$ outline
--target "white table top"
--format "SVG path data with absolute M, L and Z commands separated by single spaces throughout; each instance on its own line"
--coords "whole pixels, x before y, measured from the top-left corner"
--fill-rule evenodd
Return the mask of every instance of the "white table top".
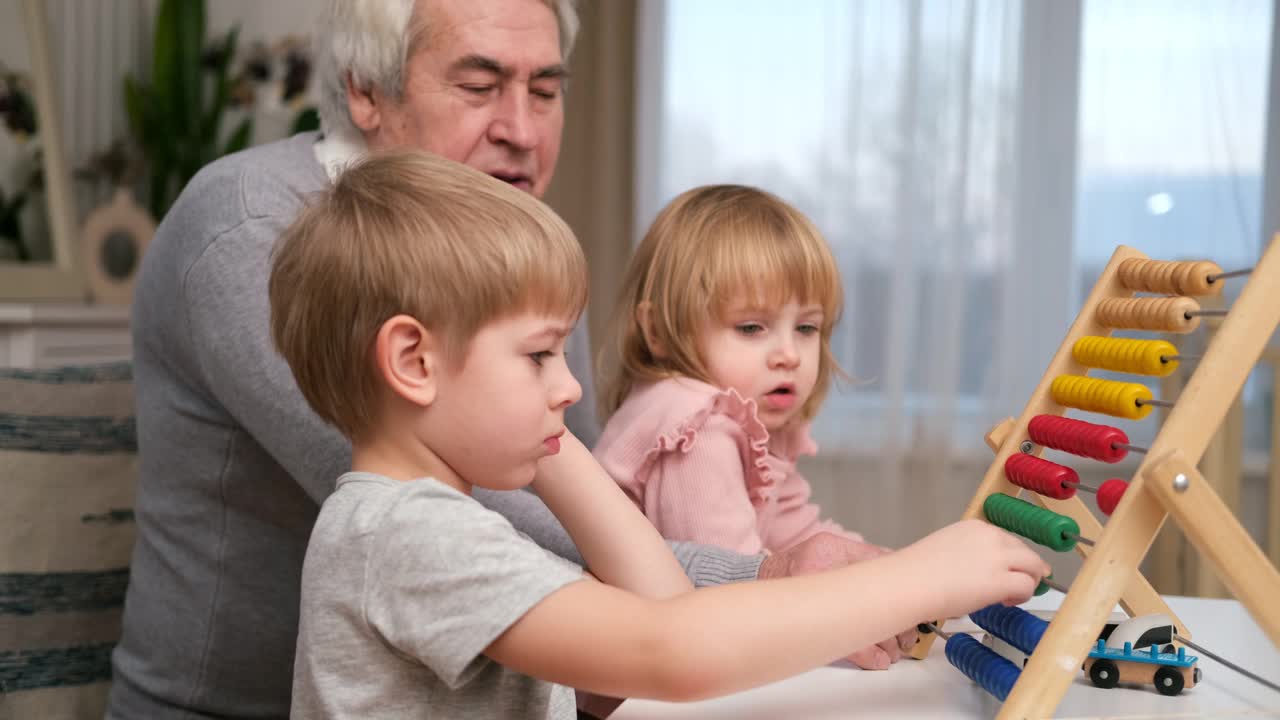
M 862 671 L 844 664 L 821 668 L 774 684 L 714 700 L 683 704 L 638 700 L 626 701 L 611 718 L 615 720 L 771 720 L 780 719 L 833 720 L 849 718 L 990 718 L 998 712 L 1001 703 L 954 668 L 944 657 L 942 642 L 935 642 L 928 657 L 922 661 L 905 659 L 883 672 Z M 1152 688 L 1121 687 L 1109 690 L 1097 688 L 1080 672 L 1064 697 L 1055 717 L 1082 718 L 1280 718 L 1280 694 L 1246 678 L 1201 655 L 1202 681 L 1176 697 L 1162 696 Z M 1237 601 L 1174 597 L 1165 600 L 1186 624 L 1197 644 L 1274 682 L 1280 682 L 1280 653 Z M 1024 606 L 1028 609 L 1054 609 L 1064 596 L 1052 591 Z M 977 630 L 967 618 L 948 622 L 946 631 Z

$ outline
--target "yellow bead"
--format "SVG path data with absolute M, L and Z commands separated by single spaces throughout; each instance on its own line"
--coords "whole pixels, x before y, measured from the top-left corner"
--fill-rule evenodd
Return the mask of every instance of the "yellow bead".
M 1073 346 L 1073 358 L 1081 364 L 1090 367 L 1128 373 L 1156 376 L 1166 376 L 1174 371 L 1179 363 L 1175 360 L 1166 361 L 1161 358 L 1177 356 L 1177 348 L 1167 341 L 1087 336 L 1079 339 Z
M 1051 394 L 1056 403 L 1064 406 L 1131 419 L 1143 419 L 1150 413 L 1153 406 L 1146 404 L 1139 405 L 1138 400 L 1151 400 L 1152 393 L 1145 385 L 1105 380 L 1073 375 L 1063 375 L 1055 378 L 1051 384 Z

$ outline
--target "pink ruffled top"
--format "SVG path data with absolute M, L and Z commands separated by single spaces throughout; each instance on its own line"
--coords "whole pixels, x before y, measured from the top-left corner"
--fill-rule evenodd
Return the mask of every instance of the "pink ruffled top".
M 817 453 L 806 422 L 773 437 L 758 418 L 755 401 L 742 398 L 738 393 L 686 378 L 673 378 L 635 389 L 610 419 L 594 451 L 595 457 L 667 539 L 716 545 L 745 554 L 782 551 L 823 530 L 861 541 L 862 537 L 820 517 L 820 509 L 808 501 L 812 490 L 795 466 L 799 456 Z

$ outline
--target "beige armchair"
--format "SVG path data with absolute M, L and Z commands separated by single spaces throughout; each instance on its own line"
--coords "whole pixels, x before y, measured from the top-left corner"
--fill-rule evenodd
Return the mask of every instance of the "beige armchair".
M 132 374 L 128 363 L 101 366 L 39 370 L 0 369 L 0 571 L 0 718 L 102 718 L 110 676 L 110 654 L 117 640 L 134 536 L 133 505 L 136 477 L 136 439 Z

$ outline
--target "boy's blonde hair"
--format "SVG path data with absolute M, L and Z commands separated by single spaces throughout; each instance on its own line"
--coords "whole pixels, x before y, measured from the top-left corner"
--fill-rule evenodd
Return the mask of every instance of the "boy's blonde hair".
M 794 299 L 803 304 L 820 304 L 824 314 L 821 330 L 822 351 L 815 388 L 797 417 L 810 420 L 816 414 L 828 390 L 833 373 L 842 373 L 830 350 L 830 337 L 841 312 L 843 294 L 839 271 L 827 243 L 807 217 L 772 194 L 756 188 L 737 185 L 713 185 L 692 189 L 678 196 L 660 212 L 628 264 L 611 327 L 612 337 L 600 366 L 602 414 L 607 420 L 636 386 L 678 375 L 712 383 L 698 348 L 698 334 L 709 313 L 721 316 L 744 295 L 763 307 L 775 307 Z M 637 316 L 642 303 L 648 303 L 652 340 L 663 352 L 655 354 L 645 337 Z
M 318 415 L 355 441 L 373 429 L 381 385 L 373 366 L 372 349 L 384 321 L 402 313 L 416 318 L 441 342 L 448 361 L 460 367 L 471 339 L 484 324 L 526 311 L 577 319 L 587 300 L 587 275 L 584 255 L 570 228 L 545 204 L 512 186 L 463 165 L 420 152 L 403 150 L 371 157 L 347 169 L 331 187 L 305 209 L 282 237 L 276 251 L 269 284 L 272 337 L 290 367 L 304 396 Z

